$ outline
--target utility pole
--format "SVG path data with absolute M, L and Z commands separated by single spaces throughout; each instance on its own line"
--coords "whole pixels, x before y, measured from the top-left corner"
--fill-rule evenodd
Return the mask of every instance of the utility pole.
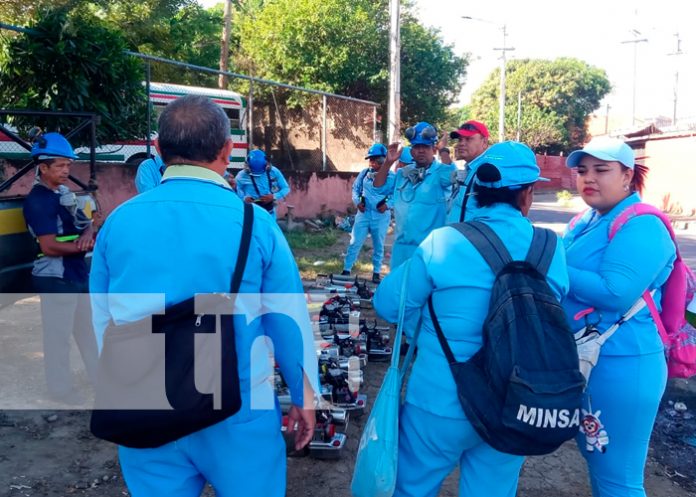
M 606 108 L 605 123 L 605 127 L 604 134 L 606 135 L 608 134 L 609 124 L 609 120 L 610 104 L 607 103 Z
M 677 121 L 677 112 L 678 94 L 678 90 L 679 70 L 678 59 L 675 64 L 675 76 L 673 94 L 673 115 L 672 126 L 676 125 Z M 679 56 L 685 54 L 681 49 L 681 39 L 679 33 L 674 33 L 677 41 L 677 46 L 676 51 L 666 55 L 670 56 Z
M 390 0 L 390 78 L 388 118 L 388 125 L 387 134 L 389 144 L 398 141 L 400 136 L 400 101 L 401 97 L 400 92 L 400 0 Z
M 517 120 L 517 126 L 516 141 L 520 142 L 521 132 L 521 126 L 522 104 L 522 93 L 520 90 L 518 93 L 518 97 Z
M 228 71 L 229 67 L 229 46 L 231 34 L 232 4 L 232 0 L 225 0 L 223 23 L 223 28 L 221 42 L 220 58 L 219 63 L 220 71 Z M 227 89 L 228 80 L 228 76 L 220 73 L 218 80 L 218 87 L 221 89 Z
M 636 95 L 637 73 L 637 45 L 642 42 L 646 42 L 649 40 L 646 38 L 638 38 L 643 35 L 637 30 L 632 28 L 631 32 L 634 38 L 631 40 L 622 41 L 621 44 L 627 44 L 632 43 L 634 46 L 634 53 L 633 76 L 633 84 L 632 107 L 632 125 L 635 125 L 636 121 Z
M 499 142 L 505 141 L 505 133 L 504 129 L 505 125 L 505 111 L 506 89 L 506 52 L 516 50 L 512 47 L 507 47 L 506 40 L 507 34 L 506 25 L 502 25 L 503 40 L 503 44 L 502 48 L 495 48 L 493 49 L 501 51 L 501 62 L 499 108 L 499 124 L 498 128 Z

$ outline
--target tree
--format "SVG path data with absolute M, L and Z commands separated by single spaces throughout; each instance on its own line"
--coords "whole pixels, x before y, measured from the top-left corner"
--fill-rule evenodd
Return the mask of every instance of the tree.
M 0 54 L 0 107 L 53 111 L 96 112 L 102 119 L 97 129 L 99 141 L 104 142 L 145 136 L 147 127 L 146 113 L 148 104 L 142 83 L 143 77 L 142 66 L 138 60 L 124 54 L 125 43 L 122 37 L 99 19 L 85 12 L 58 9 L 43 12 L 36 23 L 29 26 L 36 35 L 22 34 L 4 42 Z M 75 125 L 75 120 L 57 119 L 15 118 L 20 128 L 37 124 L 49 130 L 64 128 L 68 130 Z M 76 138 L 86 145 L 88 136 L 84 133 Z
M 383 103 L 387 101 L 388 81 L 389 31 L 387 1 L 357 0 L 278 0 L 262 4 L 254 14 L 243 17 L 238 24 L 240 45 L 236 62 L 241 71 L 262 78 Z M 402 121 L 409 124 L 421 118 L 436 122 L 444 118 L 445 108 L 451 103 L 465 73 L 467 60 L 454 55 L 451 47 L 444 46 L 436 31 L 421 26 L 413 16 L 406 12 L 402 15 L 402 58 L 401 63 Z
M 611 86 L 605 71 L 579 60 L 570 58 L 560 58 L 553 60 L 526 59 L 510 61 L 507 66 L 506 77 L 506 96 L 505 129 L 507 139 L 515 139 L 517 128 L 518 92 L 522 95 L 521 139 L 537 151 L 557 153 L 581 146 L 586 141 L 588 116 L 599 107 L 602 98 L 610 92 Z M 490 74 L 488 78 L 472 96 L 471 111 L 473 118 L 484 121 L 489 127 L 492 135 L 497 135 L 499 78 L 500 73 L 498 68 Z
M 423 27 L 411 14 L 402 15 L 401 36 L 402 45 L 401 64 L 401 84 L 402 100 L 401 107 L 402 123 L 410 125 L 418 121 L 426 121 L 436 124 L 444 125 L 448 119 L 447 109 L 454 101 L 460 89 L 460 83 L 465 77 L 468 60 L 455 55 L 451 46 L 443 45 L 437 31 Z

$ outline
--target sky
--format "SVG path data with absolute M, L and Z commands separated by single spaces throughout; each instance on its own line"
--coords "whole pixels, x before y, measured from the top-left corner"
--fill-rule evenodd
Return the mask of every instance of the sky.
M 635 115 L 637 122 L 659 116 L 673 117 L 675 76 L 678 72 L 677 120 L 696 119 L 696 4 L 690 0 L 588 0 L 570 2 L 566 0 L 489 0 L 477 3 L 446 0 L 415 0 L 416 13 L 423 24 L 439 29 L 444 42 L 452 46 L 457 55 L 471 54 L 468 72 L 458 103 L 467 104 L 473 93 L 493 70 L 500 66 L 500 48 L 503 42 L 502 25 L 506 26 L 508 47 L 515 47 L 514 51 L 507 52 L 508 59 L 574 57 L 606 71 L 613 89 L 595 113 L 605 117 L 608 104 L 611 120 L 630 127 L 633 114 L 633 97 L 635 81 Z M 213 5 L 220 0 L 198 0 L 205 6 Z M 682 55 L 667 55 L 678 51 L 677 32 L 679 36 Z M 635 39 L 648 39 L 637 44 L 621 42 Z M 462 19 L 463 15 L 481 20 Z
M 502 47 L 503 39 L 501 24 L 506 26 L 508 46 L 516 49 L 507 53 L 508 58 L 540 58 L 575 57 L 606 71 L 613 89 L 595 114 L 605 116 L 607 103 L 612 119 L 621 118 L 629 127 L 632 119 L 634 80 L 636 84 L 635 113 L 638 125 L 642 119 L 673 115 L 675 75 L 678 71 L 677 120 L 696 117 L 696 3 L 688 0 L 591 0 L 570 2 L 562 0 L 528 0 L 523 2 L 507 0 L 489 0 L 485 3 L 453 2 L 446 0 L 416 0 L 419 18 L 423 24 L 440 29 L 444 42 L 453 45 L 456 54 L 471 53 L 468 75 L 460 96 L 462 103 L 467 103 L 471 95 L 493 70 L 500 65 L 500 52 L 492 49 Z M 682 55 L 667 55 L 677 51 L 677 32 L 679 36 Z M 620 42 L 645 38 L 649 41 L 635 44 Z M 463 19 L 463 16 L 478 18 L 489 22 Z M 631 30 L 637 30 L 641 34 L 635 37 Z M 634 79 L 634 47 L 636 74 Z

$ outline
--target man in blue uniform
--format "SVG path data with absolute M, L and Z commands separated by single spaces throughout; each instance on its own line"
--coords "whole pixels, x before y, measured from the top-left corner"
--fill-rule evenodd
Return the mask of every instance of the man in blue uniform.
M 155 156 L 141 162 L 136 173 L 135 184 L 138 193 L 142 193 L 151 189 L 159 185 L 166 166 L 159 156 Z
M 265 153 L 261 150 L 251 150 L 247 158 L 245 168 L 236 175 L 237 193 L 245 202 L 255 202 L 270 213 L 275 219 L 276 215 L 275 206 L 278 200 L 285 198 L 290 192 L 289 186 L 281 171 L 269 163 Z
M 84 256 L 94 245 L 91 221 L 78 206 L 78 199 L 66 186 L 72 161 L 77 157 L 67 140 L 59 133 L 47 133 L 37 137 L 32 148 L 32 156 L 38 164 L 38 181 L 25 200 L 23 208 L 25 219 L 31 233 L 37 238 L 41 252 L 34 264 L 32 276 L 34 286 L 41 296 L 41 307 L 44 342 L 44 362 L 49 399 L 69 404 L 81 404 L 85 399 L 74 386 L 70 364 L 70 337 L 74 335 L 90 380 L 96 379 L 97 348 L 92 329 L 88 292 L 88 270 Z
M 435 229 L 445 225 L 447 210 L 447 199 L 451 196 L 452 177 L 456 167 L 452 165 L 443 165 L 435 159 L 436 149 L 435 145 L 438 141 L 437 130 L 426 122 L 420 122 L 406 130 L 405 135 L 411 144 L 411 154 L 415 163 L 396 170 L 394 198 L 395 232 L 390 266 L 393 269 L 409 259 L 420 243 Z M 374 179 L 374 187 L 379 188 L 386 184 L 390 167 L 400 156 L 399 144 L 391 144 L 385 162 Z
M 248 257 L 239 292 L 242 301 L 266 299 L 264 306 L 278 298 L 298 297 L 280 311 L 249 314 L 235 320 L 235 339 L 242 407 L 237 413 L 220 422 L 155 448 L 142 449 L 119 447 L 120 466 L 132 497 L 198 497 L 208 481 L 220 496 L 257 495 L 281 497 L 285 495 L 286 448 L 280 431 L 280 412 L 272 394 L 273 362 L 268 360 L 272 352 L 291 393 L 292 405 L 289 414 L 289 431 L 295 431 L 296 448 L 301 448 L 312 438 L 315 421 L 312 386 L 318 377 L 316 355 L 299 273 L 286 240 L 270 215 L 259 207 L 254 207 L 254 220 Z M 101 230 L 94 251 L 91 280 L 95 328 L 98 343 L 102 343 L 104 331 L 111 320 L 117 325 L 132 323 L 195 295 L 229 292 L 231 276 L 236 263 L 242 229 L 243 203 L 222 177 L 233 145 L 229 132 L 229 122 L 222 108 L 203 96 L 185 96 L 168 105 L 159 119 L 159 147 L 167 167 L 161 185 L 124 203 L 111 214 Z
M 356 260 L 368 234 L 372 236 L 373 250 L 373 283 L 379 283 L 385 240 L 391 217 L 390 209 L 394 186 L 394 173 L 390 172 L 384 185 L 380 188 L 374 187 L 374 179 L 377 171 L 384 162 L 387 154 L 387 149 L 383 144 L 377 143 L 370 147 L 365 158 L 369 161 L 369 166 L 359 173 L 353 185 L 352 192 L 352 200 L 358 211 L 352 231 L 350 243 L 345 257 L 343 275 L 349 275 L 352 267 Z
M 465 214 L 468 220 L 476 206 L 475 197 L 470 197 L 466 203 L 466 213 L 463 207 L 464 201 L 467 191 L 471 189 L 473 175 L 474 171 L 470 165 L 473 161 L 487 150 L 489 145 L 489 132 L 484 123 L 471 120 L 464 123 L 457 130 L 450 132 L 450 138 L 457 140 L 455 151 L 456 160 L 466 160 L 466 172 L 459 170 L 453 194 L 454 198 L 447 219 L 447 224 L 457 223 L 465 220 Z

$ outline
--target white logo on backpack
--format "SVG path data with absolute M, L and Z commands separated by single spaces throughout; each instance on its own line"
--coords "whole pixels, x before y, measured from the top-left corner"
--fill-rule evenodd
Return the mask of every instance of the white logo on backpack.
M 575 409 L 571 416 L 571 412 L 567 409 L 547 409 L 539 407 L 529 407 L 521 403 L 517 415 L 517 420 L 538 428 L 567 428 L 580 425 L 580 409 Z

